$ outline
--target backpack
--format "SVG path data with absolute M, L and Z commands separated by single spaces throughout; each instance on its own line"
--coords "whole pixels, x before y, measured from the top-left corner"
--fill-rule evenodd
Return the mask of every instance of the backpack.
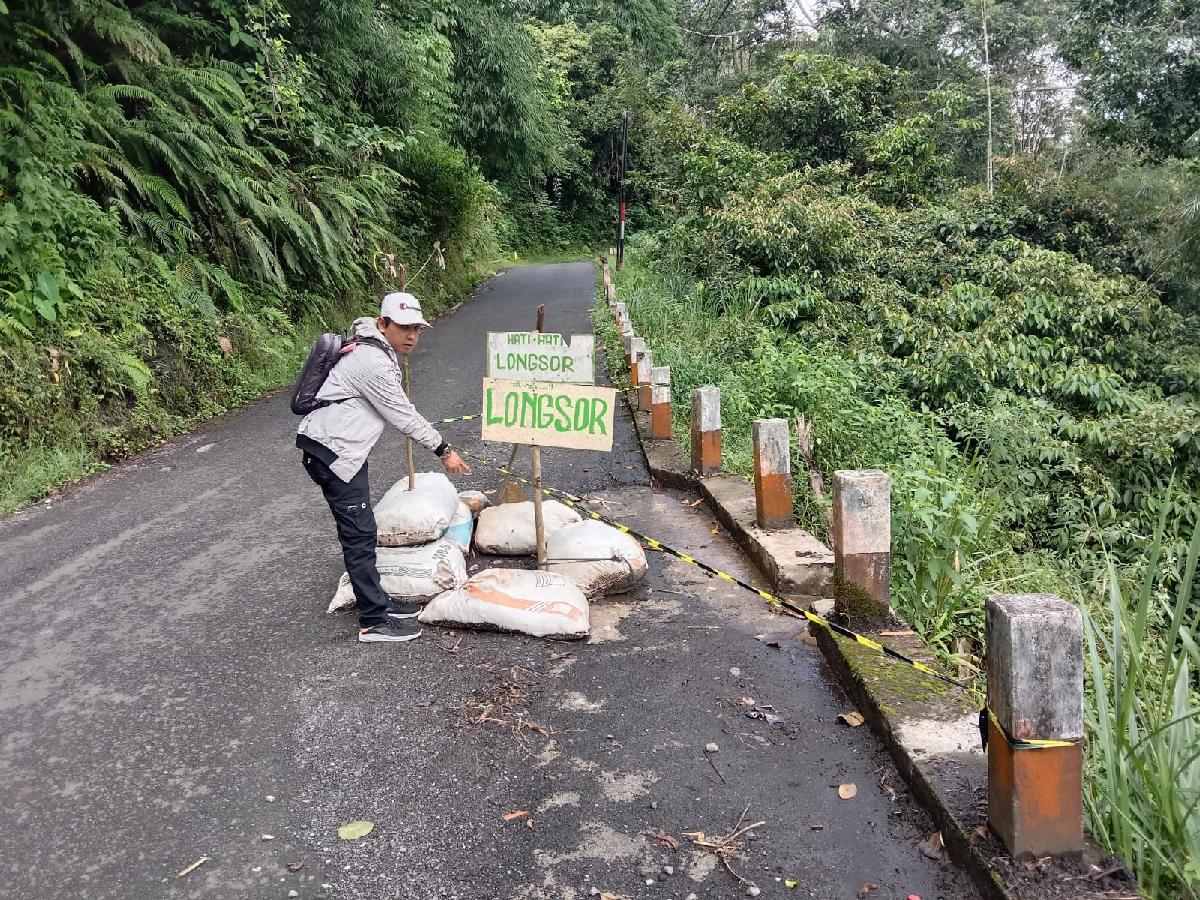
M 303 416 L 342 400 L 333 401 L 317 399 L 317 395 L 335 365 L 342 357 L 363 344 L 374 346 L 386 352 L 390 350 L 382 341 L 371 337 L 357 337 L 348 340 L 337 334 L 324 333 L 316 339 L 300 372 L 291 401 L 291 409 L 294 414 Z

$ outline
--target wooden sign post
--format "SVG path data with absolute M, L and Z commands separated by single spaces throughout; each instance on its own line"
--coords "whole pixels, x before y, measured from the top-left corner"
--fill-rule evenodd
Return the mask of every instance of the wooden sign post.
M 483 383 L 484 398 L 483 439 L 514 443 L 510 467 L 515 460 L 517 444 L 531 445 L 534 513 L 538 567 L 544 566 L 546 558 L 541 457 L 541 446 L 551 446 L 611 450 L 615 390 L 576 387 L 594 384 L 594 336 L 576 335 L 567 340 L 562 335 L 543 333 L 545 306 L 538 306 L 536 332 L 489 332 L 486 343 L 486 376 Z M 509 502 L 510 480 L 503 483 L 499 502 Z
M 406 461 L 409 474 L 409 491 L 414 492 L 416 483 L 413 439 L 409 436 L 406 436 Z M 406 353 L 403 358 L 402 371 L 403 388 L 410 401 L 412 401 L 412 377 L 410 359 L 410 354 Z M 399 271 L 397 275 L 393 257 L 389 255 L 387 259 L 392 272 L 397 279 L 400 291 L 407 291 L 407 267 L 403 263 L 399 264 Z

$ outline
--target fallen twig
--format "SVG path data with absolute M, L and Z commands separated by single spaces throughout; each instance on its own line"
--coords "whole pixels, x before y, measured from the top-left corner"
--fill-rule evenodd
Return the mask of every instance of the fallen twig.
M 203 856 L 176 874 L 176 879 L 185 877 L 205 863 L 211 859 L 207 856 Z
M 727 784 L 727 781 L 723 775 L 716 766 L 710 754 L 705 753 L 705 757 L 713 771 L 715 772 L 723 783 Z
M 655 840 L 660 844 L 674 851 L 679 850 L 679 841 L 672 836 L 660 830 L 656 832 L 644 831 L 642 834 Z
M 765 820 L 742 826 L 749 809 L 749 803 L 728 835 L 716 837 L 709 837 L 703 832 L 684 832 L 684 836 L 689 838 L 694 845 L 715 855 L 723 866 L 740 884 L 753 885 L 752 881 L 738 874 L 732 867 L 729 858 L 738 854 L 742 847 L 737 838 L 767 823 Z
M 527 750 L 525 735 L 532 732 L 547 738 L 554 733 L 552 729 L 528 719 L 525 707 L 527 695 L 519 680 L 519 672 L 523 671 L 535 676 L 535 672 L 522 666 L 514 665 L 506 673 L 508 677 L 497 681 L 486 694 L 478 698 L 464 701 L 464 715 L 468 723 L 474 725 L 493 725 L 509 730 Z

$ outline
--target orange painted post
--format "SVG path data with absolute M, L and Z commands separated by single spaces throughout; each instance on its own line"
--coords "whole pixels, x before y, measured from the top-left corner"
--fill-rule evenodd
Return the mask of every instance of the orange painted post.
M 669 440 L 673 437 L 672 424 L 672 399 L 670 377 L 670 367 L 654 367 L 651 371 L 651 438 L 658 440 Z
M 1078 608 L 1052 595 L 992 595 L 986 606 L 987 665 L 989 722 L 988 757 L 988 822 L 1014 858 L 1077 855 L 1083 847 L 1082 773 L 1083 769 L 1083 685 L 1082 618 Z M 1049 740 L 1063 745 L 1045 747 L 1027 742 Z
M 647 412 L 651 410 L 652 402 L 651 389 L 653 365 L 653 352 L 647 349 L 641 355 L 638 361 L 638 408 Z
M 890 477 L 880 470 L 842 470 L 834 472 L 832 496 L 832 535 L 835 555 L 834 580 L 837 611 L 855 618 L 882 618 L 890 612 L 891 541 Z
M 691 434 L 692 442 L 692 469 L 703 477 L 720 471 L 722 459 L 720 404 L 720 390 L 714 386 L 705 386 L 694 389 L 692 397 Z
M 760 528 L 772 530 L 789 528 L 794 526 L 792 482 L 790 466 L 790 437 L 788 421 L 781 419 L 760 419 L 753 422 L 752 429 L 756 507 L 756 521 Z
M 636 388 L 639 384 L 638 375 L 638 361 L 647 348 L 645 340 L 639 337 L 635 337 L 630 343 L 627 355 L 629 360 L 630 383 L 632 387 Z

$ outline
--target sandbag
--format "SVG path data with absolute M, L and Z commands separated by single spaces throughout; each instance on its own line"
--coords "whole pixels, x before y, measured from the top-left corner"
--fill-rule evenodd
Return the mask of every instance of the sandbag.
M 444 534 L 444 539 L 453 542 L 465 553 L 469 552 L 471 544 L 474 525 L 474 518 L 468 505 L 460 499 L 456 514 Z
M 587 637 L 590 631 L 589 603 L 580 589 L 570 578 L 554 573 L 513 569 L 489 569 L 472 576 L 463 587 L 440 594 L 428 603 L 417 619 L 424 624 L 487 629 L 523 633 L 541 637 L 579 639 Z
M 629 535 L 601 522 L 586 520 L 560 528 L 547 538 L 547 570 L 573 578 L 589 599 L 629 590 L 645 576 L 648 567 L 645 553 L 640 543 Z
M 384 591 L 390 596 L 412 598 L 431 597 L 444 591 L 460 587 L 467 582 L 466 564 L 461 548 L 449 540 L 440 540 L 426 545 L 399 548 L 381 547 L 377 549 L 377 566 Z M 354 607 L 356 599 L 348 574 L 344 573 L 339 582 L 337 590 L 327 609 L 331 613 Z
M 408 490 L 409 480 L 407 476 L 399 480 L 374 507 L 379 546 L 402 547 L 428 543 L 440 539 L 456 513 L 459 501 L 454 487 L 445 473 L 416 473 L 415 491 Z
M 490 501 L 486 494 L 480 491 L 470 490 L 460 491 L 459 496 L 459 500 L 467 504 L 474 516 L 477 516 L 484 509 L 490 506 Z
M 480 513 L 475 534 L 476 549 L 483 553 L 498 555 L 530 555 L 536 552 L 536 539 L 533 501 L 509 503 L 485 509 Z M 561 528 L 581 520 L 580 514 L 560 502 L 551 500 L 543 503 L 543 514 L 545 530 L 547 537 Z

